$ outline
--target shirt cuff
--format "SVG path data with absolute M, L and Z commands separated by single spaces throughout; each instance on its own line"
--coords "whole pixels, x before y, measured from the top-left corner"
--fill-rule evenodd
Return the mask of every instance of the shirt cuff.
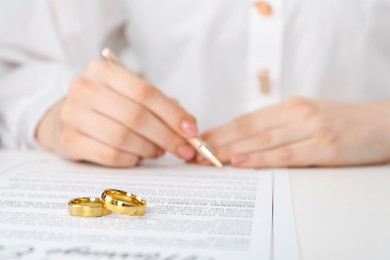
M 36 129 L 42 118 L 50 109 L 55 103 L 65 96 L 71 83 L 77 75 L 72 68 L 63 65 L 51 64 L 36 64 L 33 66 L 27 66 L 15 71 L 5 78 L 1 83 L 5 93 L 0 93 L 2 95 L 1 99 L 4 99 L 2 111 L 4 124 L 3 129 L 4 135 L 2 139 L 2 146 L 9 148 L 17 148 L 24 144 L 30 148 L 34 148 L 38 147 L 35 137 Z

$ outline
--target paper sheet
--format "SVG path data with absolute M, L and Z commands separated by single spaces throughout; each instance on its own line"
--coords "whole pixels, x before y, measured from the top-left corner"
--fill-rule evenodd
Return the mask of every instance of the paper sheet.
M 89 165 L 75 164 L 51 157 L 47 159 L 36 159 L 2 171 L 0 177 L 0 259 L 102 259 L 173 260 L 196 260 L 271 259 L 272 210 L 272 171 L 238 170 L 230 168 L 220 169 L 160 161 L 133 169 L 112 169 Z M 102 191 L 108 188 L 122 189 L 136 194 L 146 199 L 148 203 L 146 214 L 142 217 L 132 217 L 116 214 L 98 218 L 83 218 L 71 216 L 67 213 L 67 201 L 76 197 L 95 196 L 99 197 Z
M 273 260 L 296 260 L 300 259 L 300 255 L 295 222 L 291 193 L 289 175 L 287 171 L 275 171 L 273 177 L 274 181 L 273 200 Z

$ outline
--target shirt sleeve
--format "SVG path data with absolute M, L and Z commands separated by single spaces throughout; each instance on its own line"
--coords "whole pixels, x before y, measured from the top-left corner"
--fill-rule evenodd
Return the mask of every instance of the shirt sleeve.
M 111 22 L 110 28 L 105 28 L 100 35 L 98 25 L 93 28 L 88 25 L 90 18 L 85 18 L 79 13 L 85 10 L 96 10 L 82 1 L 58 1 L 43 0 L 29 2 L 28 17 L 24 18 L 25 22 L 18 30 L 10 30 L 6 35 L 0 37 L 0 133 L 1 141 L 0 146 L 4 148 L 17 148 L 23 144 L 31 148 L 37 146 L 35 139 L 35 130 L 41 119 L 53 105 L 66 95 L 67 90 L 71 83 L 82 71 L 87 63 L 99 57 L 99 49 L 106 44 L 103 39 L 119 26 L 117 22 Z M 2 2 L 0 8 L 6 8 L 13 0 Z M 108 24 L 107 20 L 101 19 L 103 12 L 99 12 L 100 17 L 93 18 Z M 97 0 L 94 5 L 98 5 L 102 9 L 106 7 Z M 97 36 L 85 35 L 89 33 Z M 91 42 L 90 46 L 86 47 Z

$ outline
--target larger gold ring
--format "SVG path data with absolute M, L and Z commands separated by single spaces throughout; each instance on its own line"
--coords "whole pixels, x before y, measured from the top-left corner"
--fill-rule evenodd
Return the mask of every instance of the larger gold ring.
M 119 190 L 111 189 L 107 189 L 102 193 L 101 198 L 106 208 L 112 211 L 122 214 L 133 216 L 140 216 L 144 215 L 146 207 L 147 202 L 134 194 Z
M 88 197 L 83 197 L 85 198 L 80 198 L 72 199 L 72 200 L 68 202 L 68 213 L 74 216 L 87 217 L 99 217 L 111 214 L 111 211 L 105 208 L 100 198 Z

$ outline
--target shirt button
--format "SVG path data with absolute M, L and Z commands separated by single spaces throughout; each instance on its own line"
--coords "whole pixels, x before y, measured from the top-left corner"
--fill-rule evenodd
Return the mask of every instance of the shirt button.
M 259 80 L 260 84 L 260 90 L 262 94 L 269 94 L 271 91 L 270 81 L 269 70 L 267 69 L 260 69 L 258 73 Z
M 270 16 L 272 14 L 272 10 L 271 5 L 266 2 L 261 0 L 256 3 L 257 11 L 261 14 L 265 16 Z

